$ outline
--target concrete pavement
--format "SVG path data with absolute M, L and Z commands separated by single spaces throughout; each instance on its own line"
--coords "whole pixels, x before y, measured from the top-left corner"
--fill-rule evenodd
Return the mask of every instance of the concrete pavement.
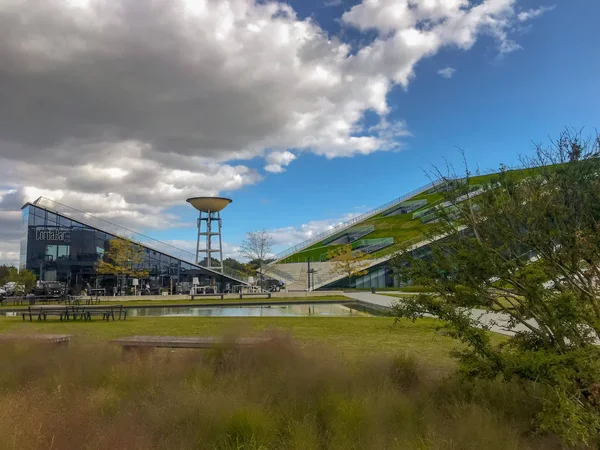
M 510 316 L 507 314 L 478 309 L 470 309 L 469 315 L 483 326 L 488 326 L 491 331 L 506 335 L 513 335 L 517 332 L 529 329 L 524 324 L 518 324 L 512 328 L 508 326 Z M 383 295 L 366 292 L 345 292 L 344 295 L 350 298 L 357 300 L 366 304 L 375 306 L 381 308 L 391 309 L 394 303 L 402 299 Z M 537 326 L 536 322 L 532 320 L 527 322 L 533 326 Z

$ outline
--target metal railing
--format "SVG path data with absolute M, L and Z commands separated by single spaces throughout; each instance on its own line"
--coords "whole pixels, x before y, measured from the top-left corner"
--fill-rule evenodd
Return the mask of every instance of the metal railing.
M 54 212 L 84 225 L 89 226 L 110 234 L 123 238 L 132 240 L 150 249 L 164 254 L 170 257 L 181 260 L 217 273 L 218 271 L 198 265 L 195 260 L 195 254 L 137 232 L 84 212 L 45 197 L 39 197 L 33 204 L 49 211 Z M 240 272 L 228 267 L 223 267 L 223 274 L 242 282 L 247 282 L 246 277 Z
M 247 283 L 248 281 L 248 276 L 240 271 L 237 270 L 227 266 L 223 265 L 223 268 L 222 273 L 225 275 L 238 281 L 241 281 Z
M 374 231 L 375 228 L 374 225 L 368 225 L 364 226 L 358 226 L 347 229 L 344 233 L 338 233 L 328 238 L 323 241 L 323 246 L 329 245 L 332 242 L 345 236 L 348 238 L 348 242 L 352 242 Z
M 357 241 L 353 244 L 352 248 L 363 253 L 368 254 L 372 253 L 380 249 L 393 245 L 394 241 L 393 237 L 388 237 L 386 238 L 366 239 L 362 239 Z
M 290 255 L 304 249 L 333 235 L 356 224 L 374 216 L 381 212 L 386 210 L 414 196 L 422 193 L 437 185 L 433 182 L 416 189 L 374 209 L 337 226 L 323 232 L 280 253 L 276 255 L 276 260 L 269 264 L 273 265 Z
M 428 203 L 424 198 L 423 200 L 418 200 L 401 202 L 397 207 L 391 209 L 383 214 L 385 216 L 400 214 L 398 211 L 403 210 L 402 214 L 408 214 L 424 206 Z
M 290 282 L 293 282 L 297 280 L 290 274 L 281 270 L 271 266 L 267 266 L 262 269 L 266 272 L 264 273 L 270 273 L 276 275 L 280 278 L 281 278 Z

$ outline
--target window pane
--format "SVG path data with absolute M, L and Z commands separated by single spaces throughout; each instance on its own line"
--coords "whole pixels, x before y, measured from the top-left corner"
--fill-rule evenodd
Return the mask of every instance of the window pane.
M 22 210 L 22 224 L 23 226 L 27 226 L 29 221 L 29 208 L 27 207 Z
M 35 217 L 34 215 L 34 225 L 37 226 L 44 226 L 45 224 L 45 219 L 36 215 Z
M 45 259 L 51 261 L 56 260 L 57 256 L 57 245 L 46 245 Z
M 70 247 L 66 245 L 59 245 L 57 255 L 58 259 L 69 259 Z
M 59 225 L 62 227 L 71 227 L 71 220 L 64 217 L 59 217 Z
M 47 218 L 48 222 L 52 224 L 56 224 L 57 222 L 57 218 L 56 214 L 49 212 L 47 212 Z

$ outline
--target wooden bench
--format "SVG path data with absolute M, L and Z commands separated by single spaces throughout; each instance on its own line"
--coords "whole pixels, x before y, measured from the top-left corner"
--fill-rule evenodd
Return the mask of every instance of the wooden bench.
M 15 334 L 0 334 L 0 342 L 13 342 L 11 343 L 27 341 L 30 342 L 56 344 L 68 344 L 73 335 L 61 334 Z
M 81 304 L 82 301 L 85 300 L 85 297 L 83 296 L 67 295 L 65 299 L 65 303 L 68 304 L 77 305 Z
M 33 307 L 29 306 L 26 310 L 21 313 L 24 322 L 27 316 L 31 322 L 33 317 L 37 315 L 37 320 L 46 320 L 48 316 L 59 316 L 61 321 L 64 319 L 69 320 L 70 311 L 69 311 L 68 307 Z
M 225 299 L 224 298 L 224 294 L 192 294 L 191 296 L 191 300 L 194 300 L 195 297 L 220 297 L 221 300 Z
M 230 342 L 225 340 L 214 337 L 197 337 L 175 336 L 132 336 L 113 340 L 109 342 L 120 344 L 125 351 L 130 350 L 146 350 L 159 347 L 174 348 L 183 348 L 210 349 L 225 346 L 232 346 L 236 348 L 252 348 L 270 341 L 270 338 L 258 337 L 244 337 L 238 338 Z
M 100 296 L 98 295 L 94 296 L 90 296 L 85 299 L 85 303 L 89 305 L 96 304 L 100 304 Z
M 117 313 L 119 320 L 126 320 L 127 310 L 121 305 L 113 305 L 115 306 L 95 307 L 74 306 L 52 307 L 30 307 L 21 313 L 24 322 L 27 317 L 29 317 L 30 323 L 36 315 L 38 320 L 46 320 L 48 316 L 58 316 L 62 320 L 70 320 L 71 317 L 75 321 L 78 317 L 83 320 L 91 320 L 93 315 L 102 315 L 103 320 L 114 320 Z
M 127 309 L 124 308 L 123 305 L 109 305 L 111 306 L 95 307 L 80 307 L 79 310 L 81 312 L 83 320 L 91 320 L 94 315 L 98 316 L 102 315 L 102 319 L 109 321 L 110 319 L 115 320 L 115 315 L 118 314 L 118 320 L 126 320 L 127 313 Z
M 244 295 L 245 296 L 266 296 L 265 298 L 271 299 L 271 293 L 269 292 L 254 292 L 252 293 L 241 293 L 239 294 L 239 298 L 242 299 Z

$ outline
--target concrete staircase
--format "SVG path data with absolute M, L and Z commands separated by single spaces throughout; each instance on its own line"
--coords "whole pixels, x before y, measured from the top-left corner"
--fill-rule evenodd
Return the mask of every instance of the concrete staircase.
M 270 277 L 281 280 L 285 283 L 288 290 L 306 290 L 308 279 L 307 273 L 308 267 L 307 263 L 279 263 L 264 268 L 265 274 Z M 331 262 L 326 261 L 324 262 L 311 262 L 310 269 L 315 271 L 313 276 L 311 276 L 311 290 L 328 284 L 330 280 L 340 279 L 344 276 L 342 273 L 336 273 Z
M 307 290 L 307 278 L 306 274 L 307 268 L 307 263 L 287 263 L 285 264 L 276 264 L 263 268 L 266 275 L 272 278 L 280 280 L 284 282 L 288 290 Z

